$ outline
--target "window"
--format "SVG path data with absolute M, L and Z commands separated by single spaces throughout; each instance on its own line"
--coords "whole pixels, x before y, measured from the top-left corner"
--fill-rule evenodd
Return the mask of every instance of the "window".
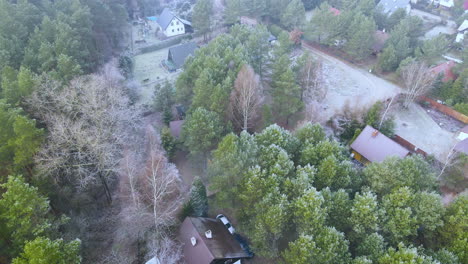
M 172 32 L 174 32 L 174 29 L 172 29 Z
M 174 26 L 174 22 L 171 22 L 171 26 Z
M 181 29 L 177 28 L 177 32 L 178 31 Z
M 178 22 L 177 20 L 176 25 L 179 25 L 179 21 Z

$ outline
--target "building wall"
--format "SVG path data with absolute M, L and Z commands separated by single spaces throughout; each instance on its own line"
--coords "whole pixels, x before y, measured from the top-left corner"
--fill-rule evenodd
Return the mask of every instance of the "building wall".
M 353 158 L 360 162 L 361 163 L 365 165 L 369 164 L 370 162 L 364 157 L 359 153 L 354 150 L 352 150 Z
M 185 27 L 183 23 L 179 20 L 177 18 L 173 18 L 173 19 L 167 28 L 164 32 L 164 34 L 168 37 L 176 36 L 178 35 L 185 34 Z

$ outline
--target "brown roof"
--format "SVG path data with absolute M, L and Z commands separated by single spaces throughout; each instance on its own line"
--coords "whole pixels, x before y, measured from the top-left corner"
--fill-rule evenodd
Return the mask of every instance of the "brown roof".
M 187 264 L 207 264 L 216 259 L 235 259 L 248 258 L 249 256 L 241 247 L 239 243 L 234 238 L 220 221 L 216 219 L 197 217 L 187 217 L 182 224 L 180 231 L 180 239 L 183 244 L 183 251 L 185 260 Z M 212 234 L 212 238 L 208 238 L 204 235 L 207 230 L 211 230 Z M 196 240 L 196 244 L 192 247 L 191 240 L 193 236 Z
M 443 74 L 443 78 L 442 81 L 445 82 L 456 79 L 456 77 L 452 70 L 452 69 L 455 65 L 455 62 L 453 61 L 448 61 L 443 63 L 442 63 L 432 68 L 431 69 L 432 72 L 436 74 Z
M 455 151 L 463 153 L 467 155 L 468 155 L 468 138 L 467 138 L 463 140 L 458 143 L 455 147 Z
M 176 121 L 171 121 L 169 124 L 170 131 L 172 136 L 177 139 L 179 138 L 181 133 L 182 127 L 185 121 L 186 120 L 178 120 Z
M 366 126 L 364 130 L 361 133 L 351 145 L 351 148 L 363 156 L 368 160 L 372 162 L 382 162 L 387 158 L 393 156 L 402 158 L 408 155 L 410 152 L 406 149 L 386 136 L 381 133 L 377 130 L 370 126 Z
M 375 52 L 380 52 L 383 48 L 386 41 L 389 37 L 389 34 L 385 32 L 378 30 L 374 32 L 374 43 L 372 47 L 372 50 Z

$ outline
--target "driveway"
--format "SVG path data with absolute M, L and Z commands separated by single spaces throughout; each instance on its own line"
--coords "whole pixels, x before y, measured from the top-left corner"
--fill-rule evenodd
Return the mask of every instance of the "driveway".
M 366 70 L 347 63 L 320 51 L 303 43 L 303 47 L 320 59 L 323 64 L 325 84 L 328 89 L 327 95 L 324 101 L 325 108 L 323 114 L 327 120 L 334 115 L 341 112 L 346 102 L 352 107 L 362 108 L 364 106 L 369 106 L 380 100 L 386 100 L 401 92 L 401 88 L 394 84 L 376 76 L 370 73 Z
M 399 135 L 427 153 L 435 156 L 439 161 L 444 162 L 449 152 L 457 141 L 455 137 L 455 134 L 441 128 L 425 111 L 422 107 L 416 104 L 412 104 L 409 109 L 399 109 L 394 114 L 396 126 L 395 132 Z

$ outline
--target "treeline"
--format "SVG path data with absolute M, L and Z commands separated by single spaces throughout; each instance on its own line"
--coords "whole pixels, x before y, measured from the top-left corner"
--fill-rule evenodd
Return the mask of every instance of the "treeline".
M 362 170 L 357 168 L 350 162 L 348 150 L 335 141 L 327 138 L 321 126 L 308 123 L 299 128 L 293 134 L 275 125 L 253 135 L 243 132 L 239 136 L 230 134 L 223 138 L 218 147 L 213 153 L 213 158 L 208 168 L 209 179 L 216 194 L 215 199 L 220 207 L 234 208 L 240 223 L 240 229 L 251 239 L 255 252 L 261 256 L 282 259 L 285 263 L 298 264 L 305 263 L 467 263 L 467 196 L 461 196 L 445 209 L 441 197 L 436 191 L 436 178 L 427 162 L 417 155 L 401 159 L 392 158 L 380 163 L 373 163 Z
M 65 86 L 76 76 L 93 72 L 97 69 L 120 49 L 127 22 L 127 11 L 122 1 L 110 1 L 105 3 L 97 0 L 34 1 L 20 0 L 16 1 L 0 0 L 0 174 L 0 224 L 2 228 L 0 238 L 0 262 L 31 263 L 39 259 L 48 263 L 79 263 L 81 259 L 80 254 L 80 241 L 76 240 L 69 242 L 61 239 L 64 224 L 69 221 L 61 214 L 68 211 L 72 205 L 62 207 L 59 202 L 64 196 L 54 192 L 57 183 L 50 174 L 50 170 L 39 170 L 36 166 L 35 156 L 46 146 L 50 146 L 51 126 L 43 114 L 48 111 L 59 110 L 53 103 L 65 103 L 66 99 L 60 96 L 59 92 L 71 88 Z M 38 87 L 47 87 L 55 90 L 49 93 L 39 101 L 34 101 L 31 97 L 38 94 Z M 55 124 L 64 121 L 64 112 L 56 113 Z M 68 181 L 63 187 L 73 189 L 77 186 Z M 56 154 L 60 156 L 64 146 L 59 146 Z M 64 177 L 63 166 L 60 173 Z M 51 201 L 46 196 L 52 194 Z

